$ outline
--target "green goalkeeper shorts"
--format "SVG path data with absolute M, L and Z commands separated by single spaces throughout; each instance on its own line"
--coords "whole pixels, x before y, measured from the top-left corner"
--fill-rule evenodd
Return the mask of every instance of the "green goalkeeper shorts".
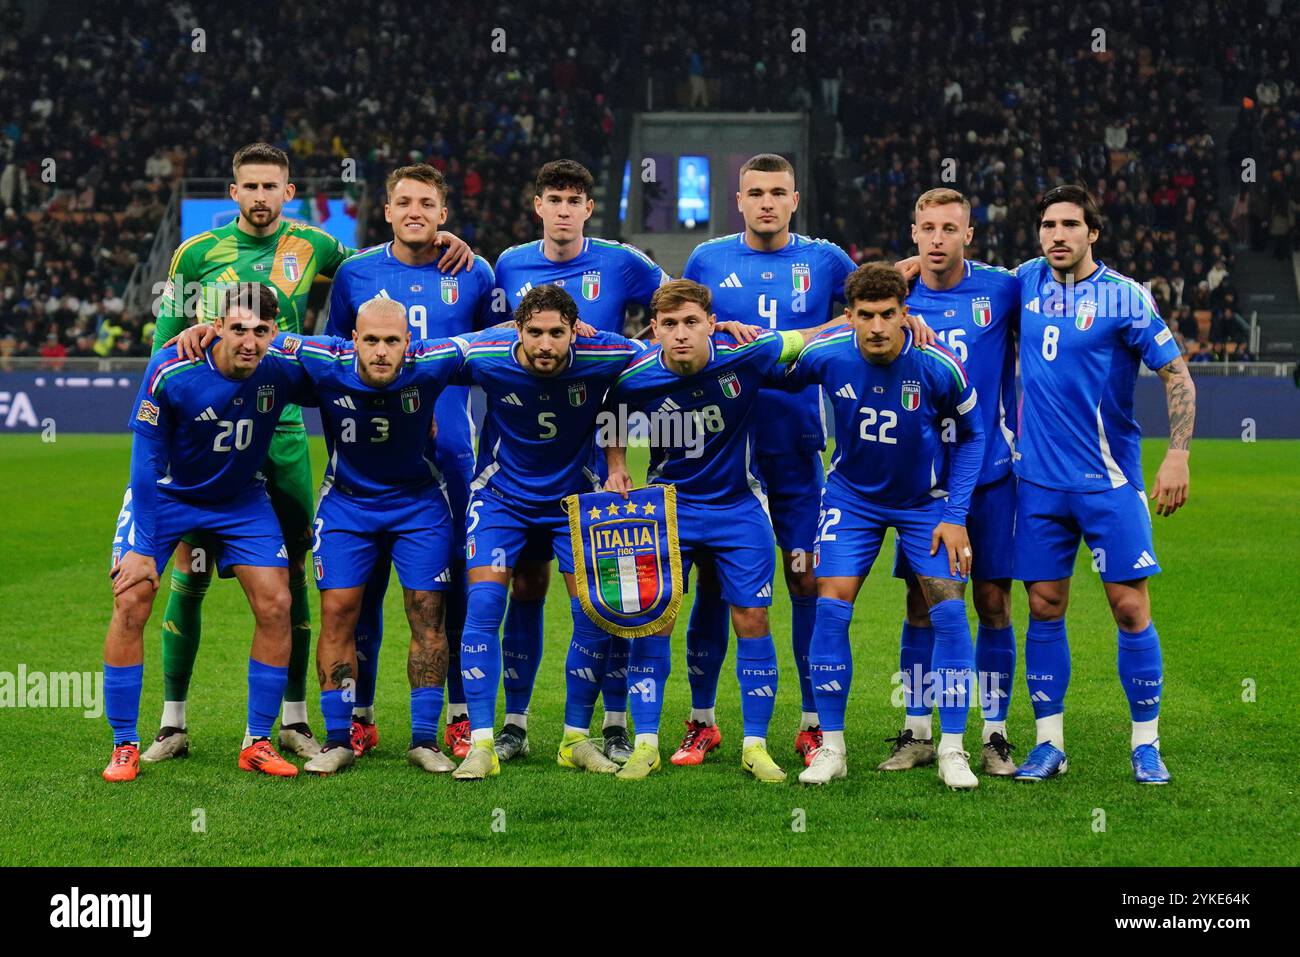
M 291 559 L 304 555 L 312 549 L 312 521 L 314 513 L 314 490 L 306 430 L 278 430 L 274 434 L 262 472 L 267 480 L 267 489 Z M 192 547 L 206 549 L 204 567 L 197 567 L 192 570 L 201 573 L 215 566 L 215 550 L 219 545 L 208 536 L 200 532 L 185 536 L 184 541 Z

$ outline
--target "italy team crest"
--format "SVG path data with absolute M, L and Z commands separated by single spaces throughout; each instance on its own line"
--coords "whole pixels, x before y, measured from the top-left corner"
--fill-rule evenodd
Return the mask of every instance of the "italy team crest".
M 807 293 L 811 287 L 811 272 L 809 264 L 794 264 L 792 267 L 792 291 L 797 294 L 800 293 Z
M 903 408 L 907 411 L 916 411 L 920 405 L 921 391 L 919 382 L 909 380 L 902 383 L 901 400 Z
M 735 372 L 732 372 L 723 375 L 719 377 L 718 381 L 724 396 L 730 399 L 735 398 L 741 394 L 741 384 Z
M 256 408 L 259 413 L 267 413 L 271 411 L 275 404 L 275 389 L 273 385 L 265 385 L 259 387 L 256 394 Z
M 282 269 L 286 279 L 292 282 L 297 282 L 300 276 L 298 258 L 296 253 L 285 253 L 282 258 Z
M 568 515 L 578 595 L 585 613 L 600 629 L 619 637 L 636 638 L 654 634 L 677 615 L 682 600 L 683 588 L 681 559 L 677 532 L 675 486 L 650 486 L 633 490 L 627 500 L 617 493 L 603 491 L 570 496 L 562 501 Z
M 456 277 L 446 277 L 441 279 L 440 287 L 441 289 L 441 300 L 446 305 L 454 305 L 459 299 L 458 281 Z
M 416 412 L 420 407 L 419 389 L 416 387 L 407 387 L 402 390 L 400 394 L 400 400 L 401 406 L 404 412 L 410 414 Z
M 593 301 L 597 299 L 600 293 L 601 280 L 599 271 L 584 273 L 582 280 L 582 294 L 584 298 L 589 301 Z
M 587 389 L 585 381 L 573 384 L 568 387 L 568 397 L 570 405 L 574 407 L 579 407 L 583 405 L 587 398 Z
M 1086 331 L 1092 326 L 1097 310 L 1097 305 L 1095 301 L 1084 301 L 1079 303 L 1076 318 L 1076 328 L 1081 331 Z
M 972 300 L 971 305 L 973 322 L 978 327 L 987 327 L 991 322 L 992 315 L 991 310 L 991 300 L 986 297 L 981 297 Z

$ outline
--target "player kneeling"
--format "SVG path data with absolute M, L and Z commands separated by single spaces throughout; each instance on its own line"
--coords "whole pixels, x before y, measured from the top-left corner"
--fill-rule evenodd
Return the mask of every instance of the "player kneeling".
M 247 596 L 256 621 L 249 661 L 246 739 L 237 761 L 240 769 L 290 778 L 299 770 L 277 753 L 268 740 L 286 685 L 290 646 L 290 597 L 285 544 L 260 472 L 283 405 L 302 402 L 308 386 L 299 367 L 270 346 L 276 331 L 277 298 L 270 286 L 244 283 L 222 290 L 213 329 L 223 337 L 198 361 L 180 356 L 174 346 L 160 350 L 149 364 L 133 409 L 131 477 L 117 525 L 112 567 L 114 610 L 104 645 L 106 714 L 114 735 L 114 752 L 102 775 L 109 781 L 134 781 L 139 771 L 138 712 L 143 673 L 143 629 L 150 615 L 161 572 L 184 534 L 202 530 L 221 543 L 220 568 L 231 570 Z
M 355 632 L 366 585 L 379 553 L 391 554 L 404 590 L 404 603 L 412 634 L 408 662 L 412 732 L 408 759 L 431 773 L 452 771 L 454 764 L 435 744 L 448 660 L 442 593 L 450 582 L 451 513 L 439 471 L 423 456 L 438 396 L 459 368 L 463 352 L 453 339 L 411 341 L 404 307 L 393 299 L 375 298 L 360 306 L 351 342 L 337 337 L 283 338 L 280 350 L 309 377 L 318 403 L 330 454 L 315 522 L 314 568 L 321 594 L 322 624 L 316 653 L 327 739 L 324 748 L 304 766 L 307 771 L 327 775 L 350 767 L 357 758 L 351 745 L 351 699 L 357 672 Z M 183 336 L 201 342 L 212 335 L 194 328 Z
M 964 601 L 964 583 L 972 558 L 964 521 L 982 461 L 984 434 L 975 410 L 976 396 L 959 361 L 939 345 L 918 345 L 905 324 L 907 287 L 900 273 L 886 262 L 862 266 L 846 280 L 846 323 L 826 331 L 810 343 L 786 377 L 786 388 L 799 389 L 819 383 L 831 394 L 836 424 L 836 451 L 823 495 L 814 565 L 818 589 L 817 613 L 810 654 L 810 671 L 824 741 L 798 779 L 804 784 L 823 784 L 846 775 L 845 714 L 852 673 L 849 627 L 855 599 L 879 551 L 886 529 L 892 526 L 925 595 L 936 636 L 929 677 L 938 701 L 943 735 L 938 750 L 939 779 L 955 790 L 978 786 L 962 742 L 971 695 L 973 649 Z M 956 422 L 957 442 L 947 468 L 941 435 L 947 417 Z

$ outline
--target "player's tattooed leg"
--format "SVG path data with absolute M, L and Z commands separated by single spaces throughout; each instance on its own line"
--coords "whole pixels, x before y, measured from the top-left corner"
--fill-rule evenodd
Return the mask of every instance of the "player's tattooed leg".
M 932 607 L 943 601 L 952 600 L 964 600 L 965 590 L 965 583 L 958 580 L 936 578 L 919 575 L 918 580 L 928 603 Z
M 444 624 L 444 601 L 441 592 L 406 590 L 404 596 L 406 611 L 411 630 L 411 643 L 408 658 L 408 678 L 411 688 L 442 687 L 447 675 L 449 651 Z

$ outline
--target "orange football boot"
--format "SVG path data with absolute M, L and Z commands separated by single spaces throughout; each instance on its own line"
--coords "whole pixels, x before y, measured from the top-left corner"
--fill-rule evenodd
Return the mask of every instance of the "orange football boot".
M 298 767 L 282 758 L 266 738 L 259 738 L 241 751 L 238 760 L 239 768 L 246 771 L 254 771 L 281 777 L 295 777 L 299 772 Z
M 139 769 L 139 749 L 137 744 L 128 743 L 115 746 L 109 763 L 102 773 L 104 779 L 109 782 L 123 782 L 136 780 Z

